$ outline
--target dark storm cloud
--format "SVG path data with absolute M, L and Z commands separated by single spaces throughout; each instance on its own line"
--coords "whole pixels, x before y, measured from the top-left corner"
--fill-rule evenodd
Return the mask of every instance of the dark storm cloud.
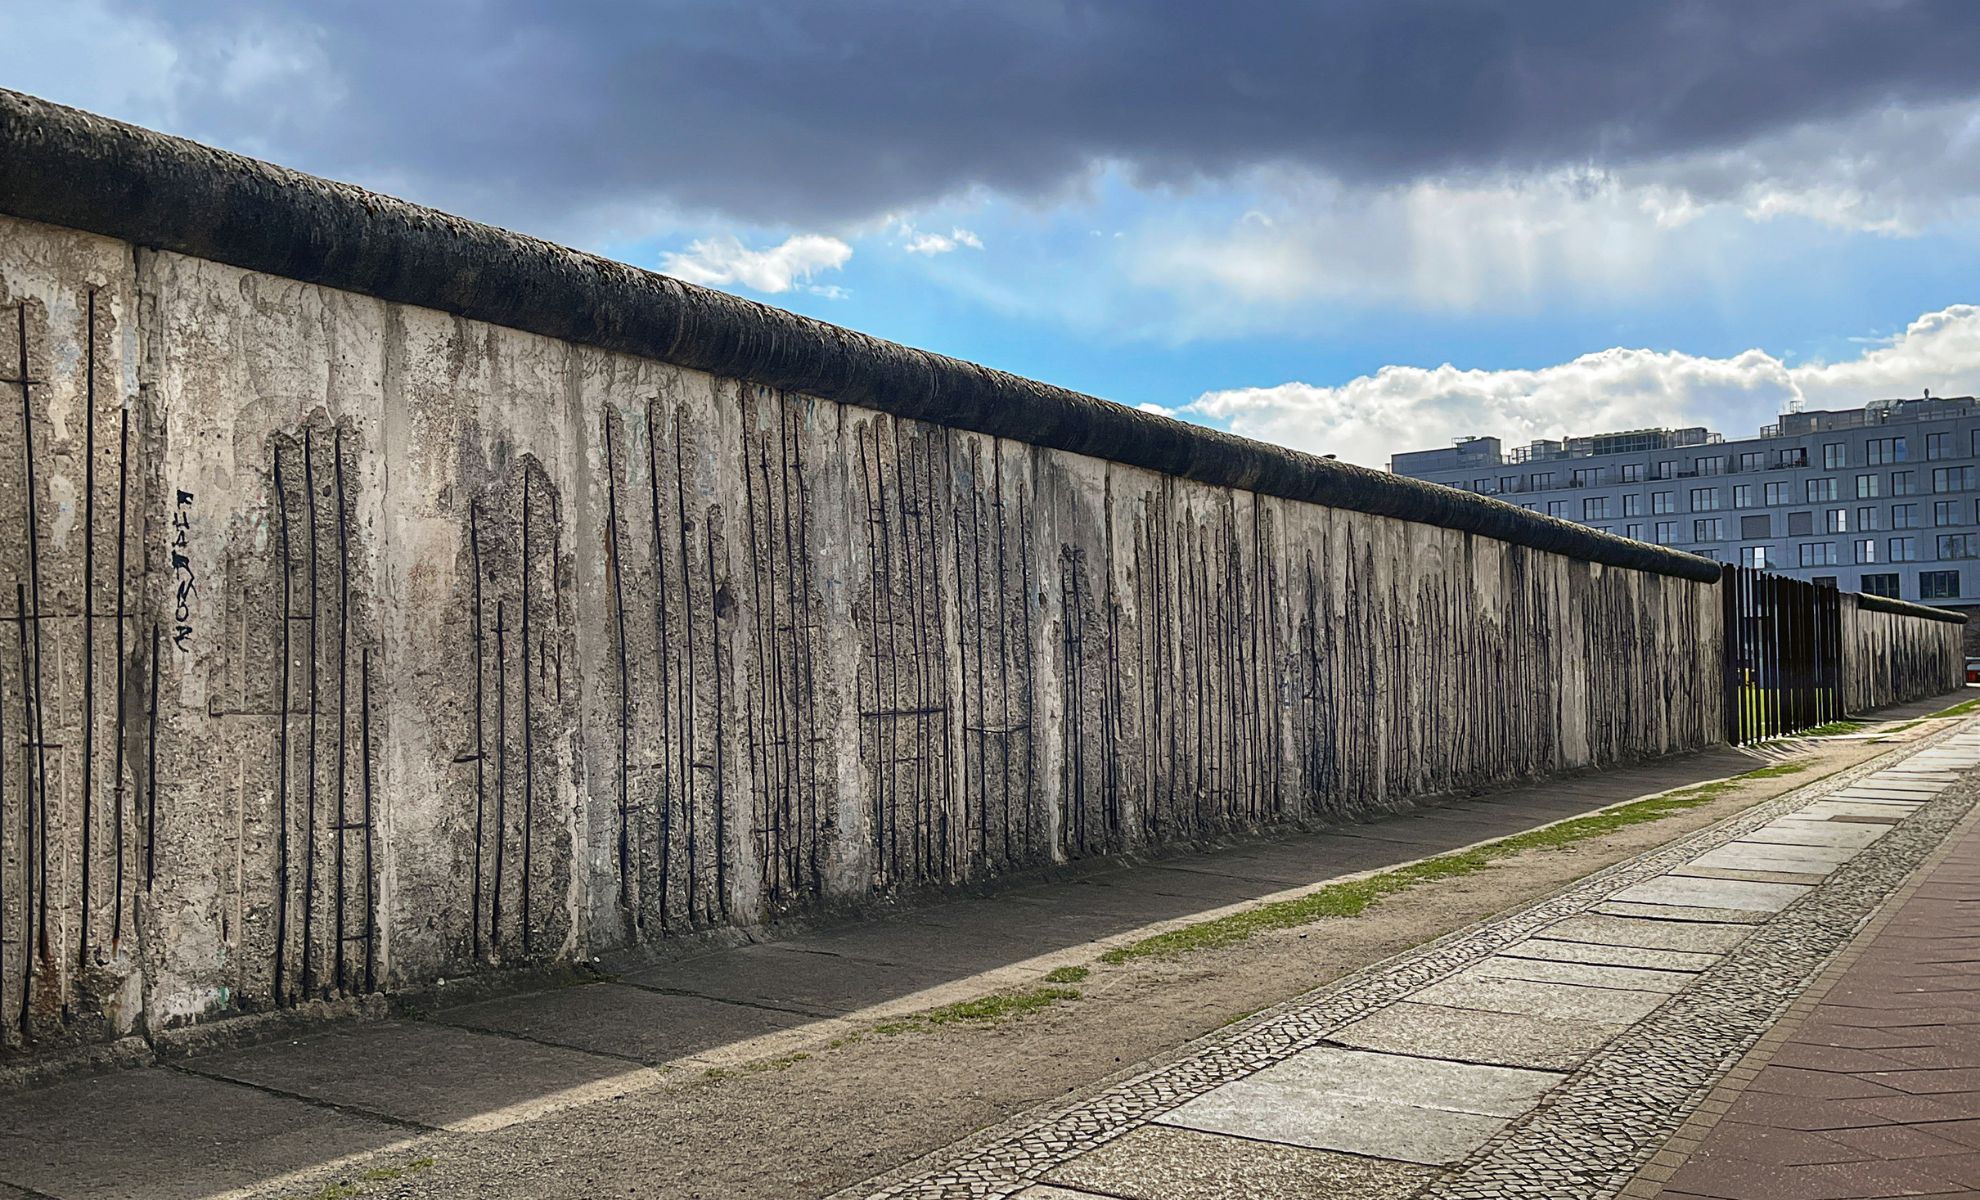
M 311 170 L 388 184 L 430 200 L 532 225 L 625 204 L 713 210 L 744 219 L 816 225 L 910 207 L 976 184 L 1019 197 L 1053 193 L 1100 160 L 1122 162 L 1142 180 L 1184 180 L 1269 163 L 1297 164 L 1356 181 L 1386 182 L 1472 170 L 1634 162 L 1739 143 L 1775 129 L 1891 103 L 1919 104 L 1980 91 L 1980 7 L 1971 0 L 1719 0 L 1659 4 L 1606 0 L 1364 0 L 1270 4 L 897 0 L 549 5 L 487 0 L 444 4 L 189 5 L 153 7 L 186 56 L 176 125 L 187 132 L 270 149 Z M 335 104 L 276 98 L 229 80 L 199 49 L 271 23 L 320 28 L 319 52 L 342 90 Z

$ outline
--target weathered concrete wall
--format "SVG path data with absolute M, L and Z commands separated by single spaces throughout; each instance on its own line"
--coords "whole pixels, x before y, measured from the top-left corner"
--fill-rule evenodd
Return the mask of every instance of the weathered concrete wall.
M 5 552 L 16 645 L 1 655 L 5 856 L 0 1009 L 13 1041 L 120 1032 L 453 976 L 486 964 L 565 958 L 832 903 L 1304 817 L 1354 815 L 1419 795 L 1706 744 L 1719 730 L 1718 607 L 1712 584 L 1568 558 L 1445 528 L 1269 497 L 852 407 L 56 228 L 0 218 L 0 308 L 25 335 L 28 380 L 0 446 L 0 504 L 22 531 Z
M 0 92 L 0 247 L 0 508 L 17 530 L 0 557 L 0 1026 L 10 1053 L 673 940 L 897 892 L 1310 817 L 1354 816 L 1419 796 L 1703 745 L 1723 736 L 1717 566 L 1478 499 L 1157 419 Z
M 1842 598 L 1843 688 L 1845 711 L 1859 714 L 1883 706 L 1944 694 L 1964 686 L 1966 624 L 1962 614 L 1873 596 L 1845 593 Z

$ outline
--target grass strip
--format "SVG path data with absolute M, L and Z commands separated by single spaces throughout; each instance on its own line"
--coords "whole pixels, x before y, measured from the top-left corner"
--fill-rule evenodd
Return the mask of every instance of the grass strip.
M 988 1025 L 1033 1013 L 1060 1002 L 1078 999 L 1082 993 L 1074 989 L 1062 987 L 1042 987 L 1023 991 L 998 993 L 958 1002 L 896 1020 L 874 1025 L 874 1031 L 883 1034 L 895 1034 L 934 1029 L 957 1024 Z
M 1836 720 L 1814 727 L 1792 736 L 1813 737 L 1821 737 L 1853 733 L 1861 729 L 1861 723 L 1849 720 Z
M 1973 699 L 1960 702 L 1931 715 L 1932 719 L 1953 717 L 1965 715 L 1980 707 L 1980 699 Z
M 1171 958 L 1196 950 L 1232 945 L 1267 932 L 1297 927 L 1319 920 L 1356 916 L 1383 898 L 1425 884 L 1472 874 L 1501 859 L 1535 849 L 1556 849 L 1705 805 L 1743 781 L 1774 778 L 1806 770 L 1804 763 L 1783 763 L 1753 770 L 1730 779 L 1683 789 L 1498 839 L 1467 850 L 1448 853 L 1358 879 L 1326 885 L 1310 893 L 1160 933 L 1102 953 L 1099 961 L 1113 965 L 1144 958 Z

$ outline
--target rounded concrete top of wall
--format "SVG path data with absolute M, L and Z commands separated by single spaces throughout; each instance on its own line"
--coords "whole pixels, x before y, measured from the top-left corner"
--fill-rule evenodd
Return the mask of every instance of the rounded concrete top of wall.
M 676 279 L 337 183 L 0 89 L 0 213 L 460 316 L 794 392 L 1232 488 L 1453 529 L 1594 562 L 1702 581 L 1719 579 L 1721 566 L 1709 559 L 1616 536 L 1444 486 L 1330 460 L 1143 412 L 1095 397 L 887 341 Z

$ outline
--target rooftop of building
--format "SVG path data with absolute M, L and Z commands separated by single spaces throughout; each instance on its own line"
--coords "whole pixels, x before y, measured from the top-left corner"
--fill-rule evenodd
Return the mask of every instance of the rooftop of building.
M 1390 470 L 1397 473 L 1525 464 L 1531 462 L 1587 458 L 1720 444 L 1727 439 L 1701 425 L 1678 428 L 1662 427 L 1606 432 L 1555 440 L 1542 439 L 1506 450 L 1500 438 L 1485 436 L 1461 437 L 1450 447 L 1398 453 L 1391 458 Z M 1980 403 L 1974 396 L 1932 397 L 1928 391 L 1920 397 L 1874 400 L 1858 408 L 1787 412 L 1745 441 L 1761 441 L 1827 432 L 1980 416 Z

